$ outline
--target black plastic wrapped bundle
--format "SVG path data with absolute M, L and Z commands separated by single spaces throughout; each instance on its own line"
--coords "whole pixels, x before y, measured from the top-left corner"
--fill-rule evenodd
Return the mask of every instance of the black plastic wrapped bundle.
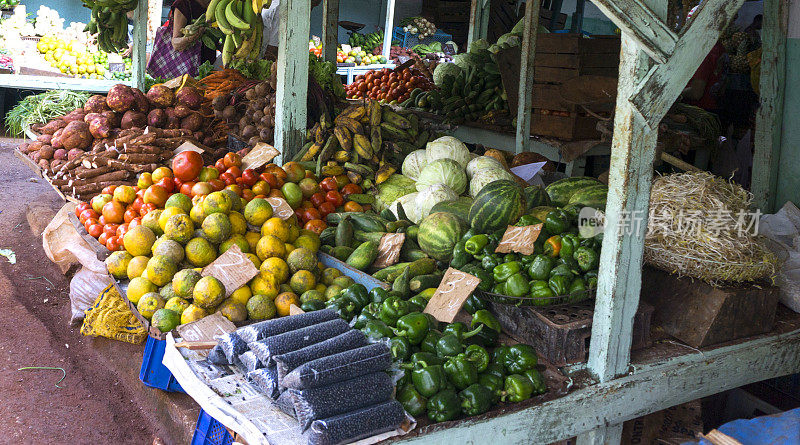
M 315 420 L 309 429 L 308 440 L 308 445 L 335 445 L 348 443 L 397 429 L 405 419 L 405 411 L 399 402 L 392 400 L 380 404 L 321 420 Z
M 239 336 L 247 343 L 255 342 L 272 336 L 281 334 L 339 318 L 337 313 L 329 309 L 325 309 L 291 316 L 268 320 L 243 327 L 236 331 Z
M 293 395 L 287 390 L 282 392 L 275 402 L 276 405 L 281 411 L 294 418 L 297 418 L 295 410 L 294 401 Z
M 253 351 L 247 351 L 239 356 L 239 362 L 241 362 L 243 368 L 243 372 L 246 373 L 265 367 L 257 357 Z
M 274 400 L 277 399 L 280 394 L 278 383 L 277 372 L 276 368 L 273 366 L 255 370 L 247 374 L 247 378 L 263 392 L 267 396 Z
M 234 331 L 223 335 L 218 340 L 217 344 L 213 347 L 208 356 L 209 360 L 217 364 L 235 364 L 237 357 L 248 350 L 247 343 L 240 338 L 238 334 Z M 220 361 L 223 355 L 224 355 L 224 361 Z
M 303 431 L 309 428 L 312 422 L 319 419 L 323 419 L 350 412 L 369 406 L 375 405 L 391 399 L 394 388 L 391 377 L 384 372 L 376 372 L 326 386 L 302 390 L 287 390 L 286 393 L 291 393 L 294 400 L 294 409 L 299 423 Z
M 303 364 L 316 359 L 364 346 L 368 344 L 366 337 L 361 331 L 353 329 L 342 334 L 319 343 L 273 357 L 278 370 L 279 382 L 287 374 L 297 367 Z
M 348 331 L 352 329 L 349 324 L 340 318 L 337 319 L 295 330 L 281 334 L 268 337 L 256 342 L 248 344 L 250 348 L 266 367 L 275 365 L 273 358 L 278 355 L 297 350 L 323 341 L 332 338 Z
M 286 375 L 280 382 L 283 387 L 301 390 L 329 385 L 354 378 L 374 372 L 387 370 L 391 366 L 392 358 L 388 347 L 382 343 L 377 343 L 328 356 L 308 362 L 298 367 Z

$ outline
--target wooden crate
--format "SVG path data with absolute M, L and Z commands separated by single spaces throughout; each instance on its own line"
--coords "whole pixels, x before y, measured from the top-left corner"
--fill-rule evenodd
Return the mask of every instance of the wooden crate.
M 576 140 L 585 140 L 598 139 L 601 133 L 597 130 L 597 119 L 590 116 L 584 116 L 574 112 L 567 116 L 548 115 L 542 114 L 535 108 L 531 117 L 531 134 L 542 136 L 555 138 L 567 141 Z
M 646 266 L 643 271 L 641 297 L 656 308 L 653 322 L 663 328 L 665 332 L 693 347 L 698 348 L 764 333 L 772 330 L 774 325 L 779 293 L 777 287 L 767 285 L 735 287 L 713 287 L 703 281 L 683 278 Z

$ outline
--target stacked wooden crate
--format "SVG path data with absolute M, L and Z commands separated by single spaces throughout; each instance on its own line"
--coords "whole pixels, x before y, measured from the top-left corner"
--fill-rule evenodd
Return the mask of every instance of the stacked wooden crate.
M 462 46 L 466 44 L 469 26 L 470 14 L 471 0 L 427 0 L 423 2 L 423 15 L 431 19 L 436 26 L 443 31 L 453 36 L 453 41 Z

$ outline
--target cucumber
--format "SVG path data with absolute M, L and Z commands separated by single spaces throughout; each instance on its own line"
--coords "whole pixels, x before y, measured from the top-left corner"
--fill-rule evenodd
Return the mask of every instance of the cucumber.
M 380 212 L 379 216 L 384 219 L 390 222 L 395 221 L 396 221 L 396 218 L 393 212 L 388 208 L 387 208 Z
M 359 270 L 363 270 L 369 267 L 375 260 L 378 254 L 378 244 L 372 241 L 365 241 L 354 250 L 348 257 L 345 262 L 352 267 Z
M 394 281 L 392 286 L 392 290 L 400 295 L 404 300 L 410 297 L 411 290 L 410 289 L 410 266 L 406 266 L 403 271 Z
M 356 242 L 361 242 L 372 241 L 379 245 L 381 238 L 387 233 L 383 232 L 367 232 L 359 230 L 354 230 L 354 238 Z
M 329 254 L 334 257 L 341 261 L 346 261 L 351 254 L 353 253 L 354 249 L 349 246 L 338 246 L 330 249 Z
M 335 245 L 335 240 L 337 228 L 333 227 L 328 227 L 323 230 L 319 237 L 321 244 L 326 245 Z
M 416 296 L 421 296 L 426 299 L 430 300 L 434 294 L 436 290 L 435 286 L 432 288 L 427 288 L 419 292 Z
M 367 194 L 351 194 L 347 196 L 347 200 L 355 202 L 362 205 L 369 204 L 369 205 L 374 204 L 375 198 L 373 195 Z
M 353 225 L 348 218 L 344 218 L 344 219 L 340 221 L 336 228 L 335 237 L 335 246 L 348 246 L 352 243 L 354 236 L 354 230 Z
M 426 274 L 424 275 L 420 275 L 410 280 L 409 287 L 412 292 L 419 292 L 424 290 L 428 288 L 437 288 L 440 284 L 442 279 L 442 275 L 436 274 Z
M 377 279 L 383 281 L 388 282 L 388 277 L 393 274 L 397 273 L 398 274 L 402 272 L 403 268 L 410 265 L 412 262 L 401 262 L 387 267 L 375 272 L 372 276 Z
M 408 261 L 414 261 L 422 259 L 429 258 L 427 254 L 423 251 L 419 249 L 409 249 L 401 253 L 401 259 Z
M 377 216 L 364 213 L 352 212 L 349 217 L 352 221 L 355 229 L 367 232 L 384 232 L 386 229 L 386 221 Z
M 417 240 L 417 238 L 419 231 L 419 226 L 417 225 L 413 225 L 406 228 L 406 233 L 410 239 Z M 400 207 L 400 205 L 398 205 L 398 210 Z
M 432 273 L 436 268 L 436 260 L 429 258 L 422 258 L 414 261 L 409 264 L 407 263 L 410 269 L 411 278 L 421 275 Z M 394 271 L 387 276 L 385 282 L 392 282 L 402 273 L 402 269 Z

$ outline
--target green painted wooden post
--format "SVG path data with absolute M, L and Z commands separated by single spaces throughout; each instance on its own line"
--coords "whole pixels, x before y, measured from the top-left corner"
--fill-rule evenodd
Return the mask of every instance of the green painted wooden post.
M 488 33 L 488 21 L 490 10 L 490 0 L 472 0 L 470 10 L 470 18 L 467 43 L 467 49 L 473 41 L 486 38 Z
M 307 121 L 307 98 L 309 61 L 307 45 L 310 28 L 310 1 L 284 1 L 279 3 L 279 40 L 276 96 L 275 135 L 275 146 L 281 154 L 274 161 L 279 165 L 289 161 L 302 145 Z
M 391 63 L 390 55 L 390 51 L 394 25 L 395 0 L 386 0 L 387 4 L 386 17 L 384 29 L 384 38 L 382 50 L 382 55 L 386 58 L 388 63 Z
M 766 214 L 776 210 L 775 198 L 780 160 L 781 134 L 782 130 L 786 68 L 786 44 L 788 21 L 788 0 L 764 0 L 764 13 L 760 83 L 760 107 L 756 116 L 755 141 L 752 172 L 752 190 L 756 207 Z
M 623 31 L 638 42 L 646 53 L 659 63 L 664 63 L 674 50 L 678 37 L 656 13 L 648 6 L 651 2 L 643 0 L 629 0 L 625 1 L 611 0 L 594 0 L 595 5 L 608 17 L 612 17 L 615 24 Z
M 148 0 L 138 0 L 136 9 L 134 10 L 132 40 L 132 86 L 144 91 L 145 87 L 146 55 L 147 31 Z
M 322 36 L 323 54 L 324 60 L 336 63 L 338 39 L 339 0 L 323 0 L 323 23 Z
M 515 132 L 515 153 L 530 152 L 531 115 L 532 93 L 534 81 L 534 64 L 541 0 L 530 0 L 526 2 L 524 19 L 524 28 L 521 47 L 520 82 L 518 94 L 517 124 Z

